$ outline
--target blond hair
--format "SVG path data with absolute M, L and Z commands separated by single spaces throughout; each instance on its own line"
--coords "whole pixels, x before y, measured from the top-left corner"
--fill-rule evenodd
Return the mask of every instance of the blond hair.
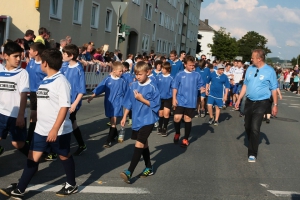
M 147 63 L 143 61 L 139 61 L 139 63 L 138 61 L 134 68 L 134 72 L 137 73 L 141 71 L 143 71 L 147 72 L 149 70 L 148 63 Z

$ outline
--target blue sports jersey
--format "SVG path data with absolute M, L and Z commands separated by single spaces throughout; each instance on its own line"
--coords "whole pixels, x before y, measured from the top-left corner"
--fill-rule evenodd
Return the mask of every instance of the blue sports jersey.
M 157 73 L 154 68 L 152 71 L 152 73 L 155 77 L 161 74 L 161 71 Z
M 196 67 L 195 71 L 199 73 L 200 74 L 202 79 L 205 84 L 207 83 L 208 77 L 209 77 L 211 73 L 209 68 L 206 67 L 202 69 L 200 67 Z
M 64 62 L 60 70 L 61 73 L 66 77 L 69 82 L 71 86 L 71 105 L 75 101 L 79 93 L 80 94 L 84 94 L 86 93 L 86 89 L 85 74 L 82 66 L 79 62 L 72 66 L 69 65 L 68 62 Z M 82 100 L 81 99 L 76 108 L 76 110 L 79 110 L 82 104 Z
M 93 91 L 94 95 L 98 95 L 104 92 L 105 92 L 105 101 L 104 99 L 105 113 L 106 117 L 118 117 L 123 116 L 123 111 L 122 104 L 124 96 L 126 92 L 128 86 L 126 82 L 123 78 L 115 78 L 110 75 L 109 75 L 101 82 L 99 84 Z
M 123 105 L 126 109 L 131 110 L 132 110 L 132 129 L 136 131 L 137 131 L 144 126 L 147 125 L 153 124 L 158 121 L 159 117 L 158 118 L 158 113 L 160 106 L 160 95 L 158 90 L 157 87 L 152 84 L 151 80 L 149 80 L 142 84 L 138 82 L 134 82 L 130 85 L 128 90 L 125 96 Z M 136 91 L 143 95 L 143 99 L 144 98 L 150 102 L 150 107 L 145 104 L 137 100 L 134 95 L 134 91 Z
M 134 68 L 136 63 L 133 63 L 132 66 L 130 73 L 134 75 L 135 75 Z
M 165 75 L 161 74 L 156 77 L 158 89 L 159 90 L 161 99 L 168 99 L 172 98 L 172 87 L 173 79 L 169 73 L 169 75 Z
M 196 108 L 197 99 L 198 91 L 200 88 L 205 86 L 205 84 L 202 79 L 200 74 L 194 71 L 190 72 L 186 70 L 183 71 L 178 73 L 173 82 L 172 87 L 173 89 L 177 89 L 177 94 L 176 99 L 177 97 L 178 106 L 180 106 L 188 108 Z
M 179 72 L 184 70 L 184 65 L 182 64 L 182 60 L 181 62 L 178 58 L 178 60 L 174 62 L 175 61 L 169 60 L 167 61 L 170 63 L 171 67 L 171 75 L 174 79 L 176 76 Z
M 127 73 L 123 73 L 121 77 L 122 78 L 126 81 L 127 85 L 128 85 L 134 81 L 134 76 L 129 72 L 125 72 Z
M 157 87 L 157 82 L 156 77 L 152 74 L 148 76 L 152 83 Z
M 269 99 L 271 95 L 271 91 L 276 90 L 277 88 L 278 82 L 276 78 L 276 74 L 274 69 L 266 64 L 264 66 L 259 69 L 254 66 L 249 66 L 246 72 L 244 83 L 244 86 L 245 84 L 247 88 L 246 91 L 246 95 L 250 100 L 255 101 Z
M 29 84 L 30 90 L 31 92 L 35 92 L 37 91 L 39 86 L 43 79 L 47 76 L 41 69 L 40 64 L 41 66 L 41 61 L 39 62 L 37 62 L 33 59 L 32 58 L 26 67 L 26 71 L 28 72 L 29 76 Z
M 230 88 L 230 84 L 229 83 L 228 78 L 225 74 L 219 75 L 215 72 L 212 72 L 208 78 L 207 83 L 211 82 L 210 87 L 209 96 L 219 99 L 223 99 L 223 95 L 224 87 L 229 89 Z

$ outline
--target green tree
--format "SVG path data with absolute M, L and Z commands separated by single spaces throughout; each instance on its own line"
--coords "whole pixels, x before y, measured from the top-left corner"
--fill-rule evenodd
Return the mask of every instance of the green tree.
M 291 62 L 294 67 L 295 65 L 300 63 L 300 55 L 297 55 L 299 56 L 295 58 L 294 56 L 291 61 Z
M 249 31 L 239 40 L 237 41 L 239 49 L 239 53 L 238 54 L 243 57 L 243 61 L 250 61 L 251 59 L 252 50 L 257 49 L 262 49 L 265 51 L 266 55 L 269 53 L 271 53 L 271 51 L 266 45 L 268 41 L 265 37 L 261 35 L 254 31 Z
M 231 37 L 229 32 L 227 33 L 225 28 L 221 27 L 220 30 L 216 31 L 214 31 L 213 44 L 208 44 L 208 48 L 209 46 L 211 49 L 212 55 L 216 57 L 217 59 L 222 60 L 233 60 L 238 54 L 238 47 L 237 42 L 235 38 Z

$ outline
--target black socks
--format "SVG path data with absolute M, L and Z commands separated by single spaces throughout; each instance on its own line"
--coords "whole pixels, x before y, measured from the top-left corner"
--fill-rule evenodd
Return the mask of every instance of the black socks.
M 131 173 L 131 175 L 132 175 L 140 159 L 142 154 L 143 154 L 144 149 L 143 148 L 139 148 L 135 147 L 133 157 L 132 155 L 132 159 L 130 165 L 128 169 Z
M 85 146 L 85 144 L 83 140 L 81 132 L 78 126 L 74 131 L 73 129 L 73 133 L 79 146 L 80 147 Z
M 39 162 L 35 162 L 29 159 L 27 159 L 27 163 L 24 169 L 21 177 L 17 187 L 20 191 L 20 192 L 24 193 L 30 181 L 38 169 Z
M 164 118 L 163 117 L 159 117 L 159 128 L 161 129 L 163 124 Z
M 180 122 L 174 122 L 175 133 L 177 134 L 180 133 L 180 123 L 182 122 L 178 121 Z
M 187 139 L 188 140 L 191 130 L 192 126 L 192 122 L 185 122 L 185 134 L 184 139 Z
M 71 156 L 66 160 L 61 160 L 61 162 L 62 162 L 65 173 L 66 174 L 67 182 L 68 183 L 73 186 L 77 185 L 76 184 L 75 177 L 75 165 L 74 161 L 73 156 Z
M 164 122 L 163 125 L 164 123 L 164 127 L 166 130 L 169 122 L 169 118 L 164 118 Z
M 148 146 L 147 148 L 143 149 L 143 155 L 142 153 L 144 161 L 145 162 L 145 166 L 148 168 L 152 168 L 150 157 L 150 153 L 149 148 Z
M 26 141 L 29 141 L 29 147 L 30 145 L 31 144 L 34 132 L 36 126 L 36 122 L 30 122 L 27 134 L 27 138 Z

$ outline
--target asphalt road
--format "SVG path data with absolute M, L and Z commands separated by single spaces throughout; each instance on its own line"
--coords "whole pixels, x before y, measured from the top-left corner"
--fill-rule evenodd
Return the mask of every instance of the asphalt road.
M 239 113 L 228 108 L 222 112 L 219 122 L 219 126 L 208 125 L 208 115 L 204 118 L 194 118 L 192 132 L 190 138 L 190 145 L 186 150 L 178 145 L 173 144 L 174 129 L 171 121 L 169 125 L 169 137 L 160 137 L 154 130 L 149 138 L 149 143 L 152 163 L 154 167 L 155 174 L 147 178 L 138 178 L 139 173 L 145 168 L 142 158 L 134 173 L 133 183 L 129 185 L 123 182 L 118 173 L 128 168 L 134 148 L 134 141 L 130 140 L 131 129 L 127 126 L 125 139 L 124 143 L 116 143 L 109 149 L 102 148 L 108 132 L 107 119 L 104 115 L 103 97 L 96 98 L 89 105 L 85 100 L 81 109 L 77 114 L 77 120 L 89 149 L 80 156 L 75 158 L 77 182 L 80 186 L 80 192 L 64 199 L 185 199 L 232 199 L 236 200 L 247 199 L 300 199 L 300 173 L 299 169 L 300 161 L 299 145 L 300 141 L 300 96 L 285 92 L 283 100 L 279 101 L 279 112 L 278 117 L 272 119 L 270 124 L 263 123 L 261 130 L 261 141 L 257 163 L 247 163 L 247 142 L 243 127 L 243 118 L 239 117 Z M 52 162 L 42 162 L 39 167 L 39 171 L 34 177 L 30 183 L 32 187 L 25 197 L 32 200 L 49 199 L 59 199 L 54 193 L 65 181 L 64 173 L 61 162 L 57 160 Z M 17 182 L 22 173 L 22 169 L 26 162 L 26 158 L 20 153 L 12 148 L 9 139 L 0 142 L 7 150 L 0 158 L 0 187 L 6 187 L 9 183 Z M 74 152 L 78 147 L 73 137 L 71 151 Z M 0 200 L 9 199 L 0 194 Z M 184 134 L 184 128 L 180 133 Z

